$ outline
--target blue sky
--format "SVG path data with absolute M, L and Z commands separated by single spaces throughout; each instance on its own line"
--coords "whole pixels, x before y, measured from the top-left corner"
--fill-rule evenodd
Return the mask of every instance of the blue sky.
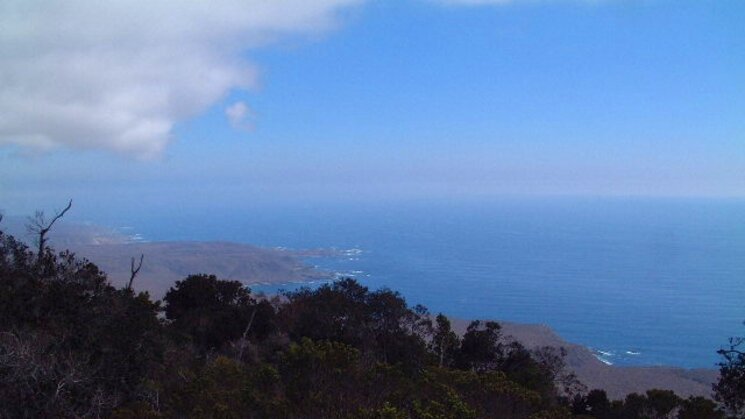
M 10 214 L 59 206 L 70 196 L 85 211 L 124 209 L 136 211 L 173 206 L 238 207 L 254 202 L 282 203 L 419 199 L 488 199 L 505 195 L 745 197 L 745 20 L 745 2 L 686 0 L 513 1 L 479 5 L 418 0 L 326 1 L 309 6 L 283 5 L 289 8 L 308 8 L 284 20 L 285 11 L 253 1 L 264 20 L 239 21 L 232 30 L 215 35 L 215 21 L 234 14 L 230 4 L 201 30 L 165 32 L 157 27 L 149 38 L 128 31 L 114 32 L 97 20 L 80 18 L 75 9 L 86 2 L 71 2 L 70 20 L 82 19 L 77 32 L 39 24 L 46 21 L 39 10 L 21 10 L 13 21 L 23 30 L 0 32 L 0 52 L 15 51 L 66 34 L 44 57 L 9 53 L 0 62 L 0 110 L 9 117 L 0 118 L 0 207 Z M 39 71 L 38 78 L 14 76 L 15 67 L 48 65 L 48 57 L 64 66 L 74 57 L 86 58 L 61 75 Z M 95 39 L 113 39 L 114 57 L 101 53 Z M 119 72 L 104 65 L 118 60 L 142 63 Z M 12 99 L 17 91 L 30 92 L 28 100 Z M 235 68 L 249 69 L 241 75 L 230 73 Z M 232 124 L 225 109 L 235 108 Z M 163 89 L 167 100 L 155 95 Z

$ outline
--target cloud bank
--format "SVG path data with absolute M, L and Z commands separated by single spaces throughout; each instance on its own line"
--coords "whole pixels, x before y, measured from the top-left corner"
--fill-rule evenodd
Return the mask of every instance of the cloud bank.
M 233 89 L 250 89 L 257 81 L 257 67 L 245 59 L 245 52 L 285 35 L 315 33 L 332 28 L 343 9 L 362 0 L 188 0 L 177 2 L 165 0 L 4 0 L 0 5 L 0 145 L 17 145 L 27 149 L 47 150 L 63 146 L 84 149 L 105 149 L 145 157 L 158 155 L 168 143 L 175 123 L 194 116 L 220 101 Z M 243 124 L 251 112 L 244 103 L 225 110 L 233 123 Z

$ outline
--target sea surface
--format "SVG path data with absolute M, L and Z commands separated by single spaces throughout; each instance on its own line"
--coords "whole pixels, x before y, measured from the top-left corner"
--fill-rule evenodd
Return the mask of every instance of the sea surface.
M 344 250 L 339 257 L 311 259 L 307 262 L 346 276 L 353 276 L 372 288 L 388 287 L 401 292 L 410 304 L 421 303 L 433 311 L 468 319 L 480 318 L 547 324 L 568 341 L 589 346 L 601 360 L 616 365 L 662 365 L 713 368 L 718 359 L 716 352 L 730 336 L 745 335 L 745 200 L 619 199 L 555 199 L 510 199 L 453 203 L 441 201 L 376 204 L 279 205 L 217 210 L 207 213 L 182 209 L 164 213 L 130 214 L 95 221 L 130 227 L 149 240 L 219 240 L 298 249 L 333 248 Z M 296 288 L 297 283 L 254 288 L 266 292 Z

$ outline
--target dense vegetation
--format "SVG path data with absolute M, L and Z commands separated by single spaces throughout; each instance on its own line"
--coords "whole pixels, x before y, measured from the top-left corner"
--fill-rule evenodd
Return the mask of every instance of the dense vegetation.
M 682 400 L 670 391 L 655 390 L 610 402 L 602 390 L 586 391 L 573 375 L 564 370 L 563 350 L 551 348 L 528 350 L 519 343 L 505 340 L 497 323 L 473 321 L 462 336 L 457 335 L 444 315 L 433 316 L 422 306 L 410 307 L 398 293 L 386 289 L 373 291 L 348 278 L 315 290 L 303 289 L 270 299 L 255 295 L 238 282 L 221 280 L 211 275 L 193 275 L 175 283 L 161 303 L 131 289 L 114 289 L 96 266 L 67 252 L 57 253 L 45 245 L 40 253 L 0 232 L 0 417 L 229 418 L 530 418 L 724 418 L 718 403 L 701 397 Z M 723 378 L 717 387 L 717 397 L 730 414 L 743 416 L 743 356 L 733 347 L 722 367 Z

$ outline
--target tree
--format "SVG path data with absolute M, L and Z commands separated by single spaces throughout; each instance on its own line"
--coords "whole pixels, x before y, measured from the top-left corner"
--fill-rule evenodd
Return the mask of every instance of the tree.
M 315 340 L 324 340 L 340 342 L 360 350 L 362 356 L 377 361 L 392 364 L 401 363 L 411 374 L 421 370 L 427 359 L 425 336 L 422 335 L 428 331 L 426 310 L 421 306 L 411 310 L 399 293 L 384 289 L 372 292 L 352 279 L 344 279 L 329 285 L 325 285 L 315 290 L 304 288 L 286 294 L 288 301 L 281 309 L 280 316 L 284 327 L 293 341 L 298 342 L 305 337 Z
M 501 326 L 496 322 L 491 321 L 483 322 L 477 320 L 470 323 L 462 339 L 460 350 L 458 353 L 456 365 L 460 368 L 480 372 L 498 369 L 499 363 L 504 355 L 504 348 L 500 341 L 501 335 Z
M 64 209 L 56 211 L 51 220 L 47 221 L 43 211 L 37 211 L 34 217 L 29 219 L 29 223 L 27 227 L 30 232 L 38 236 L 37 239 L 38 250 L 37 251 L 38 263 L 41 264 L 45 251 L 48 238 L 47 235 L 56 222 L 65 215 L 67 211 L 69 211 L 72 205 L 72 200 L 70 200 Z
M 650 411 L 652 412 L 655 419 L 663 419 L 670 418 L 675 409 L 679 407 L 682 401 L 673 391 L 669 390 L 651 389 L 646 392 L 648 406 Z
M 587 392 L 587 387 L 581 383 L 575 373 L 568 370 L 565 360 L 567 353 L 566 349 L 562 347 L 558 348 L 549 346 L 544 346 L 532 350 L 532 356 L 550 380 L 555 385 L 556 389 L 561 396 L 571 400 L 575 395 Z
M 631 393 L 626 396 L 623 403 L 620 407 L 620 417 L 624 419 L 650 418 L 647 400 L 646 396 L 635 393 Z
M 158 363 L 162 354 L 160 322 L 158 318 L 159 305 L 151 301 L 146 293 L 136 294 L 129 289 L 118 290 L 111 286 L 97 266 L 67 251 L 56 254 L 48 247 L 43 247 L 44 257 L 39 257 L 24 244 L 0 232 L 0 371 L 0 400 L 15 402 L 0 404 L 0 417 L 75 417 L 104 415 L 117 405 L 137 398 L 144 382 L 154 363 Z
M 364 396 L 367 392 L 358 391 L 365 386 L 359 351 L 342 343 L 325 341 L 315 342 L 305 338 L 299 344 L 293 343 L 285 353 L 281 361 L 279 370 L 286 384 L 286 395 L 296 408 L 298 417 L 351 417 L 364 403 Z
M 460 344 L 460 340 L 455 332 L 452 331 L 450 322 L 447 317 L 440 313 L 436 318 L 432 338 L 429 345 L 430 351 L 436 356 L 439 367 L 450 367 L 455 361 Z
M 724 413 L 720 410 L 718 408 L 717 404 L 713 401 L 700 396 L 694 397 L 692 396 L 682 402 L 681 408 L 677 417 L 679 419 L 724 419 Z
M 586 410 L 581 413 L 591 413 L 594 417 L 599 418 L 607 417 L 610 411 L 611 407 L 610 401 L 608 400 L 606 392 L 603 390 L 596 389 L 589 392 L 585 398 Z
M 174 287 L 170 288 L 164 297 L 166 318 L 172 321 L 171 325 L 175 330 L 188 335 L 201 353 L 224 348 L 227 344 L 244 337 L 244 332 L 253 335 L 257 332 L 267 333 L 271 326 L 274 312 L 268 303 L 261 304 L 262 310 L 258 310 L 259 304 L 251 295 L 250 290 L 237 281 L 218 280 L 215 275 L 191 275 L 181 281 L 177 281 Z M 254 329 L 253 324 L 261 326 Z
M 535 354 L 544 355 L 544 352 L 528 351 L 520 342 L 512 341 L 502 345 L 503 349 L 502 355 L 498 362 L 498 370 L 504 372 L 509 379 L 527 388 L 529 388 L 539 393 L 547 403 L 556 404 L 559 394 L 555 381 L 557 378 L 555 368 L 563 368 L 563 365 L 555 366 L 547 363 L 539 362 Z M 553 362 L 553 360 L 548 358 L 542 359 L 547 362 Z M 563 363 L 563 358 L 559 358 L 559 360 Z
M 735 418 L 745 418 L 745 338 L 731 338 L 729 342 L 728 348 L 717 351 L 724 359 L 719 363 L 720 371 L 720 377 L 718 381 L 714 386 L 715 399 L 723 404 L 727 412 Z

